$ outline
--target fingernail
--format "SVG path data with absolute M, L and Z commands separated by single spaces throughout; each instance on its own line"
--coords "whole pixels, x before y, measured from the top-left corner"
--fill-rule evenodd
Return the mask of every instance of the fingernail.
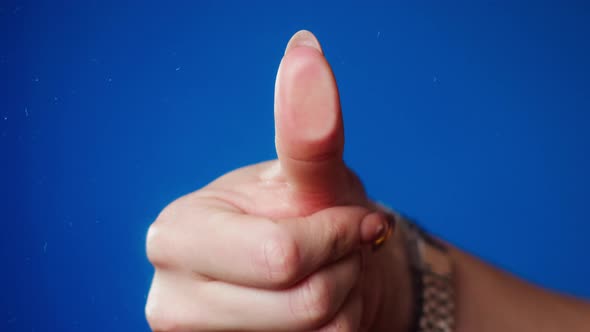
M 384 214 L 380 212 L 373 212 L 365 216 L 361 224 L 361 234 L 362 242 L 368 244 L 373 244 L 387 233 L 388 223 Z
M 390 238 L 393 233 L 395 226 L 395 218 L 392 214 L 387 214 L 379 213 L 381 216 L 382 222 L 377 228 L 374 239 L 373 244 L 373 250 L 379 249 L 386 241 L 386 240 Z
M 374 242 L 381 241 L 382 241 L 383 236 L 385 233 L 387 227 L 387 223 L 385 222 L 383 222 L 379 224 L 375 231 L 375 233 L 373 237 L 375 239 Z
M 291 49 L 302 46 L 314 48 L 318 51 L 323 54 L 320 43 L 314 35 L 310 31 L 304 30 L 300 30 L 292 36 L 287 45 L 285 50 L 285 54 Z
M 381 224 L 380 224 L 374 238 L 373 244 L 378 246 L 385 242 L 385 241 L 388 237 L 390 232 L 390 228 L 388 224 L 385 222 Z

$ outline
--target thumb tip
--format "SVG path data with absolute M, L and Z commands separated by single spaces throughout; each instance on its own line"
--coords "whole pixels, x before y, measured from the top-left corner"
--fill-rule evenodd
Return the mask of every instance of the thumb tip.
M 286 54 L 281 62 L 277 76 L 275 90 L 275 143 L 279 162 L 289 181 L 296 188 L 306 191 L 322 191 L 329 184 L 341 178 L 340 171 L 343 167 L 342 155 L 344 147 L 344 133 L 337 85 L 331 69 L 321 52 L 321 48 L 315 36 L 308 31 L 302 30 L 294 35 L 288 43 Z
M 324 57 L 306 44 L 301 44 L 297 33 L 288 44 L 290 49 L 281 62 L 277 77 L 275 89 L 275 123 L 277 152 L 285 152 L 294 158 L 303 160 L 308 159 L 314 160 L 343 150 L 343 128 L 339 97 L 336 81 L 329 65 Z
M 312 48 L 323 54 L 323 49 L 322 51 L 321 45 L 318 40 L 313 33 L 307 30 L 300 30 L 292 36 L 287 44 L 286 48 L 284 53 L 287 54 L 291 50 L 297 47 L 303 46 Z

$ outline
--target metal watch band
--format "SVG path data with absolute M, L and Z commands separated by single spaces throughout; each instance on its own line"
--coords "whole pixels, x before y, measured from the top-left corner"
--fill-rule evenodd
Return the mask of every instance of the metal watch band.
M 455 320 L 455 295 L 453 281 L 453 267 L 451 259 L 448 254 L 448 250 L 445 245 L 431 236 L 414 221 L 394 211 L 386 206 L 379 204 L 380 208 L 393 217 L 403 236 L 412 274 L 412 279 L 415 297 L 414 316 L 410 332 L 454 332 Z
M 453 266 L 446 247 L 422 229 L 417 223 L 396 213 L 399 227 L 403 230 L 412 271 L 416 299 L 413 332 L 453 332 L 455 323 L 455 301 L 453 282 Z
M 450 332 L 454 331 L 454 309 L 453 288 L 449 279 L 430 272 L 422 272 L 422 276 L 415 276 L 420 279 L 421 286 L 421 290 L 416 293 L 419 297 L 418 303 L 420 304 L 418 308 L 421 308 L 421 312 L 417 313 L 414 325 L 414 331 L 419 332 Z

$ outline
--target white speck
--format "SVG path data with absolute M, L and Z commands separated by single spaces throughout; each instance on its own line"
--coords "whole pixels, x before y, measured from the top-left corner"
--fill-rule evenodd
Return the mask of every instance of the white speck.
M 60 99 L 56 96 L 55 95 L 53 99 L 54 101 L 55 102 L 56 102 Z
M 39 78 L 37 77 L 35 77 L 31 80 L 34 82 L 39 82 Z
M 69 227 L 71 228 L 73 225 L 72 221 L 69 221 L 68 224 Z
M 25 115 L 27 118 L 29 115 L 28 110 L 26 106 L 24 109 Z
M 47 242 L 44 242 L 43 248 L 43 252 L 45 253 L 47 249 Z
M 107 82 L 112 82 L 112 78 L 108 77 L 110 78 L 107 78 Z
M 438 81 L 438 79 L 435 75 L 432 79 L 433 84 L 434 83 L 437 83 Z
M 377 33 L 377 38 L 379 38 L 381 33 L 379 30 Z
M 177 67 L 176 66 L 175 71 L 179 71 L 181 68 L 182 67 Z
M 5 116 L 2 118 L 6 121 L 8 118 L 9 117 Z

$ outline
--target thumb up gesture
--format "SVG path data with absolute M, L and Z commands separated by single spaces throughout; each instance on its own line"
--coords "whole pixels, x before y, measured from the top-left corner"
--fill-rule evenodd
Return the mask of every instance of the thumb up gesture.
M 222 176 L 203 188 L 178 199 L 165 208 L 150 228 L 147 237 L 147 254 L 155 272 L 146 307 L 146 315 L 151 328 L 156 331 L 393 331 L 405 328 L 405 318 L 411 315 L 409 280 L 407 269 L 395 241 L 389 241 L 378 251 L 373 251 L 370 244 L 383 238 L 393 227 L 367 198 L 361 182 L 343 161 L 344 138 L 343 121 L 336 82 L 318 41 L 309 31 L 299 31 L 289 41 L 276 78 L 274 115 L 276 132 L 275 140 L 278 159 L 238 169 Z

